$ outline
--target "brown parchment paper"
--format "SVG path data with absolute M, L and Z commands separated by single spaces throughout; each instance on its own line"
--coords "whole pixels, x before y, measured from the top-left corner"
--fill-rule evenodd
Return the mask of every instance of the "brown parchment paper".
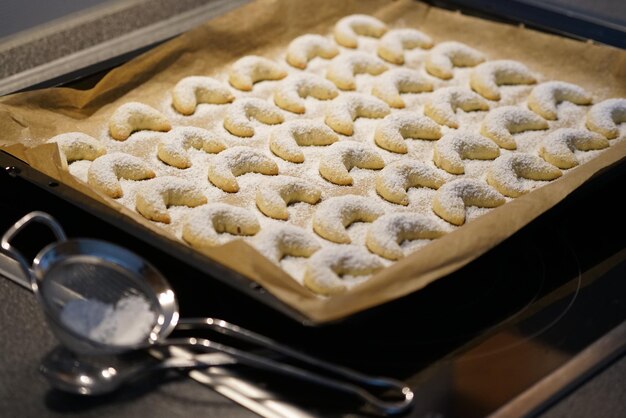
M 167 236 L 175 246 L 184 244 L 139 215 L 87 186 L 68 173 L 55 145 L 43 143 L 52 136 L 68 131 L 81 131 L 97 137 L 116 108 L 127 101 L 138 101 L 157 107 L 166 93 L 182 78 L 189 75 L 214 75 L 243 55 L 252 54 L 269 56 L 285 48 L 294 37 L 307 33 L 329 34 L 337 19 L 355 13 L 371 14 L 394 27 L 412 27 L 427 33 L 437 42 L 448 40 L 461 41 L 484 52 L 491 59 L 512 59 L 521 61 L 547 78 L 575 83 L 593 93 L 595 102 L 612 97 L 626 97 L 626 51 L 567 39 L 526 29 L 465 16 L 413 1 L 365 0 L 336 1 L 332 0 L 258 0 L 182 35 L 109 72 L 94 88 L 84 91 L 62 88 L 45 89 L 7 96 L 0 99 L 0 147 L 40 171 L 113 208 L 154 233 Z M 235 241 L 221 247 L 203 251 L 205 255 L 257 282 L 283 302 L 318 324 L 338 319 L 416 291 L 458 269 L 492 248 L 557 203 L 598 172 L 622 161 L 626 155 L 626 141 L 622 141 L 587 163 L 567 172 L 562 178 L 489 212 L 385 269 L 348 293 L 322 299 L 299 285 L 284 272 L 242 241 Z

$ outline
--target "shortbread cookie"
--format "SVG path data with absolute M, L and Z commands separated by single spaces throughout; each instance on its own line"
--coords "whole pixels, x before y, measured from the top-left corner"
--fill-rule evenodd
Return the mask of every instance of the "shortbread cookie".
M 207 199 L 200 188 L 193 183 L 177 177 L 171 176 L 162 176 L 146 182 L 140 185 L 137 190 L 135 205 L 138 212 L 146 218 L 150 220 L 168 224 L 172 221 L 167 210 L 168 206 L 180 206 L 195 207 L 207 203 Z
M 499 88 L 500 85 L 508 85 L 531 84 L 536 83 L 536 78 L 528 68 L 523 64 L 519 62 L 511 60 L 496 60 L 483 63 L 474 68 L 470 76 L 470 85 L 472 89 L 486 98 L 492 100 L 500 100 L 501 96 Z
M 390 113 L 390 108 L 386 103 L 374 97 L 359 93 L 346 93 L 341 95 L 329 105 L 325 119 L 325 123 L 336 132 L 348 136 L 354 134 L 354 120 L 359 117 L 372 118 L 380 118 L 384 117 Z
M 493 208 L 503 204 L 507 201 L 498 191 L 482 181 L 472 178 L 460 178 L 447 183 L 438 189 L 432 204 L 433 211 L 443 219 L 452 224 L 460 226 L 465 223 L 466 215 L 466 206 L 476 206 L 486 208 Z
M 252 236 L 259 232 L 260 225 L 255 215 L 250 211 L 243 208 L 222 203 L 212 203 L 207 205 L 199 207 L 193 210 L 184 223 L 182 233 L 182 238 L 188 243 L 194 247 L 199 248 L 208 248 L 225 244 L 240 236 Z
M 348 48 L 356 48 L 358 45 L 358 36 L 365 36 L 379 38 L 387 31 L 386 25 L 382 22 L 374 17 L 362 14 L 355 14 L 344 17 L 337 22 L 334 28 L 334 35 L 335 39 L 338 44 Z
M 293 39 L 288 47 L 286 55 L 286 61 L 291 65 L 302 70 L 306 68 L 310 60 L 316 57 L 320 57 L 326 59 L 334 58 L 339 52 L 337 46 L 329 39 L 323 36 L 314 34 L 306 34 Z
M 371 93 L 384 101 L 390 106 L 396 108 L 405 108 L 405 103 L 401 96 L 401 93 L 416 93 L 433 91 L 433 84 L 416 70 L 403 68 L 396 68 L 388 71 L 381 75 L 373 87 Z
M 561 128 L 547 135 L 543 140 L 538 152 L 543 159 L 561 169 L 568 169 L 577 166 L 579 163 L 574 152 L 576 150 L 582 151 L 597 150 L 609 147 L 609 142 L 603 135 L 582 129 Z
M 257 98 L 247 98 L 243 99 L 239 99 L 229 106 L 223 121 L 224 128 L 234 135 L 242 137 L 250 137 L 254 135 L 255 131 L 253 122 L 250 120 L 253 118 L 261 123 L 271 125 L 282 123 L 284 118 L 280 110 L 268 102 Z
M 433 158 L 434 164 L 452 174 L 464 174 L 465 170 L 463 160 L 464 159 L 493 160 L 500 155 L 500 149 L 493 141 L 481 135 L 470 132 L 460 131 L 446 133 L 440 140 L 435 143 Z
M 391 260 L 396 260 L 404 257 L 404 252 L 400 245 L 404 240 L 428 239 L 430 240 L 438 238 L 444 235 L 449 231 L 438 218 L 426 216 L 421 214 L 413 213 L 395 213 L 381 216 L 369 227 L 366 237 L 366 244 L 369 250 L 378 255 Z
M 406 160 L 408 161 L 396 161 L 386 166 L 378 175 L 376 179 L 376 189 L 379 195 L 390 202 L 407 206 L 409 202 L 407 190 L 412 187 L 425 187 L 437 189 L 446 182 L 447 178 L 446 174 L 440 170 L 425 163 L 420 161 Z
M 287 76 L 287 71 L 279 64 L 269 59 L 260 56 L 250 55 L 241 58 L 233 64 L 229 73 L 229 81 L 232 86 L 243 91 L 248 91 L 252 90 L 254 83 L 267 80 L 279 80 Z
M 321 159 L 319 165 L 319 172 L 321 176 L 332 183 L 339 185 L 350 185 L 354 182 L 348 171 L 355 167 L 366 169 L 380 169 L 384 167 L 384 162 L 381 156 L 373 149 L 356 141 L 342 141 L 333 144 L 327 148 L 324 158 Z
M 79 132 L 69 132 L 54 136 L 48 140 L 48 143 L 57 143 L 61 156 L 69 163 L 80 160 L 87 160 L 92 161 L 106 153 L 106 148 L 96 139 L 86 134 Z
M 595 105 L 591 108 L 587 114 L 586 123 L 587 128 L 603 135 L 609 139 L 613 139 L 619 137 L 619 128 L 618 124 L 626 122 L 626 99 L 622 98 L 607 99 Z
M 285 123 L 274 129 L 270 135 L 269 144 L 271 150 L 274 154 L 287 161 L 295 163 L 301 163 L 305 161 L 304 153 L 300 150 L 299 146 L 320 146 L 332 144 L 340 139 L 335 132 L 322 122 L 313 120 L 301 119 L 297 119 Z
M 380 40 L 377 50 L 378 55 L 385 60 L 391 63 L 398 65 L 404 64 L 404 51 L 416 48 L 430 49 L 433 45 L 433 40 L 425 34 L 415 29 L 406 28 L 404 29 L 396 29 L 388 31 Z
M 175 110 L 184 115 L 190 115 L 194 113 L 198 104 L 204 103 L 211 104 L 224 104 L 232 102 L 235 98 L 229 87 L 225 85 L 221 82 L 210 77 L 202 76 L 190 76 L 182 79 L 176 84 L 172 92 L 172 104 Z
M 289 216 L 287 205 L 293 202 L 305 202 L 311 204 L 316 204 L 321 198 L 321 189 L 316 186 L 311 182 L 300 178 L 287 176 L 279 176 L 268 180 L 261 184 L 257 190 L 256 197 L 256 203 L 261 212 L 268 216 L 276 219 L 287 220 Z
M 156 175 L 152 169 L 140 158 L 125 153 L 115 152 L 114 153 L 106 154 L 94 160 L 88 170 L 88 183 L 97 190 L 102 192 L 112 198 L 119 198 L 123 196 L 123 192 L 118 178 L 123 178 L 131 180 L 143 180 L 152 178 Z
M 157 147 L 157 155 L 159 159 L 168 165 L 183 169 L 190 167 L 192 164 L 187 151 L 190 148 L 201 149 L 208 153 L 218 153 L 224 150 L 226 146 L 222 140 L 215 134 L 204 129 L 190 126 L 174 128 L 162 137 Z
M 311 73 L 302 73 L 288 76 L 286 79 L 280 82 L 274 93 L 274 101 L 278 107 L 291 112 L 300 114 L 305 113 L 305 98 L 309 96 L 322 100 L 327 100 L 335 98 L 338 94 L 336 86 L 330 81 Z
M 313 228 L 316 233 L 322 237 L 330 241 L 343 244 L 352 242 L 346 228 L 355 222 L 372 222 L 384 214 L 384 210 L 382 206 L 374 200 L 368 197 L 353 195 L 345 195 L 330 198 L 318 204 L 317 208 L 313 216 Z
M 388 67 L 386 64 L 375 56 L 364 52 L 351 52 L 339 55 L 330 62 L 327 68 L 326 78 L 333 82 L 337 87 L 343 90 L 354 90 L 357 88 L 355 74 L 363 74 L 378 75 L 386 71 Z
M 282 224 L 280 225 L 274 225 L 270 228 L 264 228 L 255 238 L 253 244 L 265 257 L 277 264 L 286 256 L 303 257 L 309 257 L 322 248 L 315 235 L 301 228 L 288 224 Z
M 236 177 L 246 173 L 258 173 L 266 175 L 278 175 L 278 166 L 274 160 L 260 151 L 250 147 L 241 146 L 237 146 L 224 150 L 216 156 L 209 165 L 208 174 L 209 180 L 216 186 L 226 192 L 234 193 L 239 191 L 239 186 Z
M 577 85 L 560 81 L 552 81 L 539 84 L 533 88 L 528 98 L 528 107 L 539 115 L 548 120 L 558 120 L 557 109 L 557 104 L 563 101 L 568 101 L 580 105 L 587 105 L 592 103 L 592 96 L 583 89 Z
M 518 197 L 541 185 L 535 181 L 548 181 L 553 180 L 561 176 L 562 172 L 555 166 L 534 155 L 523 153 L 511 153 L 498 157 L 490 167 L 487 173 L 487 182 L 504 195 L 510 197 Z
M 399 153 L 408 153 L 408 148 L 404 139 L 408 138 L 434 140 L 441 138 L 441 130 L 438 124 L 432 120 L 413 111 L 400 111 L 387 116 L 377 125 L 374 136 L 375 143 L 380 147 L 389 151 Z
M 481 134 L 491 139 L 501 147 L 510 150 L 515 150 L 517 145 L 512 134 L 532 130 L 544 130 L 549 128 L 547 121 L 530 110 L 521 107 L 513 106 L 504 106 L 490 111 L 482 122 L 480 130 Z
M 440 43 L 433 48 L 429 53 L 425 61 L 425 68 L 428 73 L 444 80 L 450 79 L 454 76 L 453 67 L 472 67 L 485 61 L 484 55 L 480 52 L 466 45 L 459 42 L 450 41 Z
M 489 110 L 489 105 L 486 100 L 476 93 L 466 88 L 460 87 L 445 87 L 439 89 L 432 94 L 426 103 L 424 109 L 424 114 L 440 124 L 453 128 L 459 128 L 459 123 L 456 114 L 457 108 L 466 112 L 475 111 L 482 111 Z
M 109 132 L 112 138 L 123 141 L 127 139 L 133 132 L 143 130 L 149 130 L 165 132 L 171 130 L 171 125 L 167 117 L 157 110 L 147 105 L 136 102 L 130 102 L 122 105 L 115 110 L 109 121 Z

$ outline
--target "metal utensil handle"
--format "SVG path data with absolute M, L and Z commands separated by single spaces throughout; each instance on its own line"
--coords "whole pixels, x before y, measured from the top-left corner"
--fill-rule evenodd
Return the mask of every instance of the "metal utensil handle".
M 2 250 L 17 261 L 25 274 L 30 280 L 32 289 L 36 291 L 36 279 L 32 273 L 29 264 L 21 253 L 11 244 L 11 240 L 28 225 L 33 222 L 39 222 L 49 227 L 59 242 L 65 241 L 67 238 L 65 233 L 59 223 L 51 216 L 45 212 L 37 211 L 33 211 L 24 216 L 5 232 L 2 237 L 1 244 Z

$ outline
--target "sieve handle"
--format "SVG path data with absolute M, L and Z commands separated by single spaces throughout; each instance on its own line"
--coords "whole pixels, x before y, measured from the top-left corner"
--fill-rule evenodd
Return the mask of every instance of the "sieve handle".
M 2 237 L 1 242 L 1 250 L 6 253 L 17 261 L 23 271 L 30 280 L 31 286 L 36 291 L 36 279 L 33 274 L 28 263 L 23 255 L 11 244 L 11 240 L 23 230 L 28 224 L 35 222 L 41 223 L 49 227 L 59 242 L 65 241 L 67 238 L 65 233 L 59 223 L 50 215 L 44 212 L 38 211 L 33 211 L 24 216 L 6 231 Z

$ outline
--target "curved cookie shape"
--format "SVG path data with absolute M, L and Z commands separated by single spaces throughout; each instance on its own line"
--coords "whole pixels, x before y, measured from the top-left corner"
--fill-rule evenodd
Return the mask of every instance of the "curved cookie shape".
M 255 82 L 268 80 L 279 80 L 287 76 L 287 71 L 277 63 L 269 59 L 260 56 L 250 55 L 241 58 L 233 64 L 229 73 L 229 81 L 232 86 L 243 91 L 251 91 Z
M 440 43 L 433 48 L 428 55 L 425 62 L 425 68 L 428 73 L 441 79 L 447 80 L 453 78 L 453 67 L 471 67 L 479 64 L 485 61 L 484 55 L 480 52 L 466 45 L 459 42 L 450 41 Z
M 289 216 L 287 205 L 293 202 L 305 202 L 311 204 L 316 204 L 321 198 L 321 190 L 310 182 L 296 177 L 283 176 L 279 176 L 266 182 L 262 186 L 257 189 L 256 200 L 257 206 L 262 213 L 269 217 L 282 220 L 287 220 Z
M 409 202 L 407 190 L 412 187 L 425 187 L 437 189 L 443 185 L 447 179 L 445 173 L 420 161 L 412 161 L 397 161 L 386 166 L 378 175 L 376 179 L 376 189 L 379 195 L 390 202 L 407 206 Z
M 271 104 L 261 99 L 255 98 L 246 98 L 238 100 L 231 104 L 227 110 L 223 123 L 224 128 L 234 135 L 242 137 L 250 137 L 254 135 L 255 131 L 253 122 L 249 119 L 253 118 L 261 123 L 271 125 L 282 123 L 285 119 L 279 110 Z
M 352 141 L 343 141 L 333 144 L 328 147 L 325 157 L 320 160 L 319 167 L 319 172 L 321 176 L 330 182 L 339 185 L 351 185 L 354 181 L 348 172 L 354 167 L 366 169 L 380 169 L 384 167 L 384 162 L 381 156 L 375 151 L 360 143 Z
M 303 73 L 288 76 L 285 80 L 281 81 L 274 93 L 274 101 L 277 106 L 283 109 L 291 112 L 300 114 L 305 113 L 305 97 L 310 96 L 322 100 L 327 100 L 335 98 L 339 92 L 333 83 L 321 77 L 311 73 Z
M 86 134 L 79 132 L 69 132 L 54 136 L 47 141 L 49 143 L 56 143 L 60 151 L 61 155 L 66 161 L 68 163 L 79 160 L 87 160 L 92 161 L 106 153 L 106 148 L 96 139 Z
M 305 160 L 303 152 L 298 148 L 301 146 L 318 146 L 329 145 L 339 140 L 338 135 L 324 123 L 312 120 L 302 119 L 289 121 L 274 129 L 270 135 L 269 146 L 273 153 L 283 159 L 295 163 L 301 163 Z
M 464 174 L 464 166 L 463 159 L 493 160 L 500 155 L 500 149 L 494 142 L 486 138 L 481 135 L 469 132 L 451 132 L 446 134 L 435 144 L 433 158 L 434 164 L 451 174 Z
M 558 120 L 557 109 L 557 104 L 563 101 L 568 101 L 580 105 L 587 105 L 592 103 L 592 96 L 580 87 L 574 84 L 558 81 L 552 81 L 539 84 L 533 88 L 528 98 L 528 107 L 539 115 L 548 120 Z
M 354 120 L 359 117 L 374 118 L 382 118 L 390 113 L 390 108 L 386 103 L 374 97 L 359 93 L 347 93 L 341 95 L 330 104 L 325 120 L 325 123 L 336 132 L 342 134 L 350 136 L 354 133 Z
M 239 236 L 248 236 L 255 235 L 261 228 L 255 215 L 248 210 L 238 207 L 222 203 L 213 203 L 194 209 L 183 225 L 182 238 L 193 247 L 200 248 L 208 248 L 225 244 Z
M 482 181 L 472 178 L 463 178 L 454 180 L 445 184 L 439 188 L 432 203 L 432 207 L 434 212 L 443 219 L 452 224 L 460 226 L 465 223 L 465 210 L 466 206 L 476 206 L 486 208 L 493 208 L 503 204 L 507 201 L 498 191 Z
M 375 143 L 380 147 L 389 151 L 399 153 L 408 153 L 408 148 L 404 139 L 408 138 L 435 140 L 441 138 L 441 130 L 438 124 L 426 117 L 416 112 L 408 111 L 401 111 L 387 116 L 377 125 L 374 136 Z
M 400 94 L 403 93 L 416 93 L 433 91 L 433 84 L 419 73 L 419 71 L 402 68 L 396 68 L 388 71 L 379 77 L 372 89 L 372 94 L 386 102 L 390 106 L 396 108 L 405 108 L 405 103 Z
M 88 183 L 98 190 L 113 198 L 118 198 L 123 196 L 123 192 L 119 182 L 119 178 L 123 178 L 131 180 L 143 180 L 152 178 L 156 176 L 153 170 L 140 158 L 127 154 L 119 152 L 106 154 L 94 160 L 90 166 L 88 172 Z
M 172 104 L 175 110 L 184 115 L 190 115 L 194 113 L 198 104 L 204 103 L 211 104 L 224 104 L 232 102 L 235 98 L 230 89 L 221 82 L 210 77 L 202 76 L 190 76 L 182 79 L 176 84 L 172 92 Z
M 374 56 L 364 52 L 353 52 L 340 55 L 332 60 L 328 66 L 326 74 L 326 78 L 333 82 L 339 88 L 343 90 L 356 90 L 356 80 L 355 75 L 366 73 L 372 75 L 377 75 L 386 71 L 389 67 L 382 61 Z
M 480 132 L 483 135 L 491 139 L 501 147 L 510 150 L 515 150 L 517 145 L 512 134 L 532 130 L 544 130 L 549 128 L 548 123 L 541 117 L 530 110 L 515 106 L 504 106 L 490 111 L 482 122 Z
M 370 198 L 354 195 L 346 195 L 330 198 L 319 204 L 313 216 L 313 228 L 316 233 L 322 237 L 330 241 L 342 244 L 350 243 L 351 240 L 346 228 L 355 222 L 372 222 L 384 214 L 383 208 L 377 203 Z
M 255 237 L 255 247 L 267 258 L 277 264 L 286 256 L 303 257 L 309 257 L 321 248 L 321 246 L 313 234 L 301 228 L 288 224 L 283 224 L 279 225 L 274 225 L 270 228 L 266 228 Z
M 496 159 L 487 172 L 487 182 L 504 195 L 510 197 L 518 197 L 530 191 L 538 185 L 531 180 L 540 181 L 547 181 L 556 179 L 562 175 L 561 171 L 556 167 L 537 156 L 523 153 L 517 153 L 504 155 Z
M 388 31 L 381 39 L 377 49 L 377 53 L 380 57 L 389 62 L 398 65 L 404 64 L 404 51 L 416 48 L 430 49 L 434 44 L 431 38 L 418 30 L 406 28 L 407 29 L 396 29 Z
M 547 135 L 544 139 L 537 153 L 546 161 L 561 169 L 568 169 L 577 166 L 579 162 L 576 157 L 574 150 L 586 151 L 591 150 L 597 150 L 609 147 L 609 141 L 602 135 L 582 129 L 577 129 L 561 128 Z
M 292 40 L 287 49 L 286 60 L 291 66 L 301 69 L 305 69 L 312 58 L 319 57 L 329 59 L 333 58 L 339 53 L 339 49 L 331 40 L 320 35 L 312 34 L 305 34 Z
M 239 185 L 235 177 L 247 173 L 258 173 L 266 175 L 278 175 L 278 166 L 271 158 L 254 148 L 242 146 L 237 146 L 225 150 L 218 154 L 209 165 L 208 174 L 209 180 L 216 186 L 226 192 L 234 193 L 239 191 Z
M 157 110 L 147 105 L 136 102 L 130 102 L 122 105 L 115 110 L 109 121 L 109 132 L 112 138 L 123 141 L 127 139 L 133 132 L 141 130 L 149 130 L 165 132 L 171 130 L 171 125 L 167 117 Z
M 193 207 L 199 206 L 207 203 L 207 199 L 200 188 L 193 183 L 174 176 L 158 177 L 143 184 L 137 189 L 135 205 L 137 211 L 147 219 L 168 224 L 172 221 L 167 209 L 168 207 L 173 205 Z
M 609 139 L 617 138 L 619 134 L 619 129 L 618 124 L 626 122 L 626 99 L 620 98 L 611 99 L 605 100 L 591 107 L 591 108 L 587 114 L 586 123 L 587 128 L 603 135 Z
M 182 169 L 189 168 L 192 164 L 187 152 L 189 148 L 201 149 L 208 153 L 218 153 L 224 150 L 226 146 L 216 135 L 204 129 L 189 126 L 175 128 L 162 137 L 157 147 L 157 157 L 166 164 Z
M 348 48 L 356 48 L 358 45 L 358 36 L 365 36 L 379 38 L 387 31 L 386 25 L 382 22 L 374 17 L 362 14 L 353 14 L 340 19 L 336 24 L 334 28 L 334 34 L 335 40 L 338 44 Z
M 404 257 L 404 252 L 400 245 L 404 240 L 427 239 L 435 239 L 445 235 L 448 231 L 436 218 L 414 213 L 397 213 L 393 214 L 387 214 L 380 217 L 369 227 L 366 237 L 366 244 L 369 250 L 378 255 L 391 260 L 397 260 Z
M 468 89 L 460 87 L 447 87 L 436 90 L 431 96 L 424 108 L 424 114 L 438 123 L 455 129 L 459 127 L 459 123 L 456 114 L 457 108 L 466 112 L 475 111 L 482 111 L 489 110 L 489 105 L 486 100 L 476 93 Z
M 500 85 L 508 85 L 531 84 L 536 83 L 536 79 L 530 70 L 523 64 L 519 62 L 511 60 L 496 60 L 483 63 L 474 68 L 470 76 L 470 85 L 472 89 L 484 97 L 490 100 L 500 100 L 501 96 L 499 88 Z

